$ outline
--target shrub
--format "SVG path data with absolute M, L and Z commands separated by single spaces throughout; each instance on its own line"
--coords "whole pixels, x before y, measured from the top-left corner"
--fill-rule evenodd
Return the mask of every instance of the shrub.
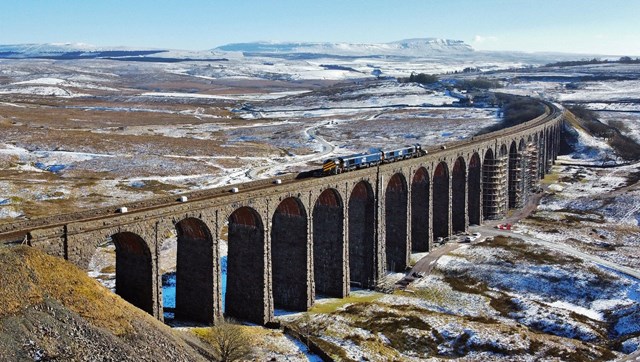
M 458 88 L 467 90 L 474 89 L 482 89 L 501 88 L 502 84 L 498 81 L 480 77 L 474 79 L 464 80 L 460 81 L 456 84 Z
M 531 120 L 543 114 L 544 112 L 544 107 L 540 101 L 534 98 L 516 96 L 504 94 L 496 94 L 499 102 L 500 102 L 503 114 L 503 120 L 499 123 L 485 128 L 478 132 L 478 134 L 482 134 L 499 130 L 505 128 L 517 125 L 524 122 Z
M 423 73 L 416 74 L 412 72 L 410 76 L 407 78 L 398 78 L 398 81 L 402 83 L 409 83 L 413 82 L 421 84 L 430 84 L 437 83 L 439 80 L 437 76 L 435 75 L 431 75 Z
M 250 358 L 251 350 L 250 345 L 251 341 L 248 335 L 247 336 L 242 326 L 229 319 L 222 320 L 215 326 L 211 327 L 209 331 L 201 336 L 204 340 L 210 344 L 214 350 L 218 361 L 223 362 L 228 362 L 242 360 Z
M 616 128 L 605 124 L 599 121 L 596 115 L 596 113 L 581 106 L 571 106 L 567 108 L 579 119 L 580 125 L 588 131 L 593 136 L 607 139 L 609 144 L 616 152 L 619 156 L 626 160 L 636 160 L 640 159 L 640 145 L 635 141 L 629 137 L 624 135 Z

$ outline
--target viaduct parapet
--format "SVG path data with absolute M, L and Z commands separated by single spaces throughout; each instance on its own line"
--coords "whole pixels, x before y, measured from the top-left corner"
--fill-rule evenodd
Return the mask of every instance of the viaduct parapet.
M 411 252 L 431 252 L 435 239 L 466 231 L 469 225 L 504 217 L 509 209 L 521 207 L 550 168 L 558 153 L 563 112 L 546 102 L 546 114 L 520 125 L 431 150 L 425 156 L 327 177 L 297 179 L 294 175 L 283 177 L 280 184 L 271 179 L 236 185 L 238 192 L 230 192 L 228 188 L 187 193 L 188 202 L 179 202 L 172 198 L 162 198 L 127 205 L 128 213 L 116 213 L 109 208 L 0 225 L 0 238 L 22 238 L 25 234 L 29 245 L 40 248 L 86 269 L 98 246 L 113 241 L 116 251 L 116 294 L 162 321 L 163 317 L 161 274 L 159 268 L 159 251 L 167 235 L 177 234 L 176 318 L 212 324 L 223 314 L 219 239 L 228 239 L 227 286 L 224 315 L 264 325 L 274 320 L 274 308 L 303 311 L 310 307 L 318 294 L 336 297 L 347 297 L 352 286 L 372 289 L 386 272 L 406 270 Z

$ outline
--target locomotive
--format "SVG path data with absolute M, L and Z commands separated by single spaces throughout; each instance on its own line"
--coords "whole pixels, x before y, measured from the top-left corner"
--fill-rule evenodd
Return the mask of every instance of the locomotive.
M 382 164 L 421 156 L 427 154 L 418 143 L 410 146 L 406 146 L 402 148 L 386 151 L 381 149 L 370 153 L 362 153 L 328 159 L 324 162 L 322 171 L 324 175 L 333 175 L 353 170 L 375 166 Z

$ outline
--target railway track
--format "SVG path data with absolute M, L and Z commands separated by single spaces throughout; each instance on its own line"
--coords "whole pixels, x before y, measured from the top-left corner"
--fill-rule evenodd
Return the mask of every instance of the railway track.
M 134 214 L 138 212 L 146 212 L 163 208 L 181 203 L 180 199 L 183 195 L 188 202 L 209 200 L 228 196 L 233 185 L 228 186 L 190 192 L 129 203 L 120 205 L 80 211 L 72 213 L 54 215 L 9 223 L 0 224 L 0 243 L 18 243 L 23 242 L 30 231 L 45 227 L 59 227 L 72 222 L 85 221 L 93 221 L 113 218 L 121 208 L 126 208 L 128 214 Z M 466 147 L 472 144 L 485 142 L 500 137 L 505 137 L 542 125 L 563 115 L 563 110 L 549 102 L 541 101 L 545 108 L 544 113 L 534 119 L 521 124 L 464 140 L 448 143 L 439 147 L 433 147 L 427 148 L 428 155 L 432 155 Z M 255 191 L 273 187 L 277 180 L 280 180 L 278 184 L 287 185 L 300 182 L 304 182 L 305 178 L 300 178 L 299 175 L 289 174 L 280 177 L 248 182 L 236 185 L 240 192 Z

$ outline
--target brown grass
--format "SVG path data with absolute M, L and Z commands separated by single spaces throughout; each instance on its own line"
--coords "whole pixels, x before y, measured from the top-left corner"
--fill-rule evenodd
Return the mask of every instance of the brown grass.
M 46 298 L 51 298 L 59 301 L 66 307 L 89 321 L 97 327 L 104 328 L 117 335 L 125 335 L 134 331 L 131 321 L 143 319 L 153 323 L 160 323 L 148 315 L 130 306 L 118 296 L 100 286 L 98 282 L 88 277 L 86 273 L 68 262 L 45 254 L 33 248 L 21 246 L 12 248 L 0 248 L 0 284 L 3 290 L 0 294 L 0 317 L 14 314 L 27 307 L 43 303 Z
M 525 260 L 531 263 L 548 264 L 557 264 L 561 265 L 567 263 L 572 263 L 581 264 L 583 260 L 561 253 L 555 253 L 546 249 L 533 247 L 519 240 L 503 236 L 497 236 L 491 241 L 485 242 L 485 246 L 498 247 L 508 250 L 516 254 L 516 258 L 519 260 Z

